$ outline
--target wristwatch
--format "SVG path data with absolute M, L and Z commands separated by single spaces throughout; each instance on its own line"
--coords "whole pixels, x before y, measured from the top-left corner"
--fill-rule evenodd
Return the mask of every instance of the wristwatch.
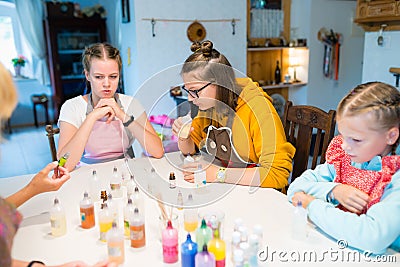
M 128 121 L 124 122 L 123 125 L 124 127 L 128 127 L 134 120 L 134 116 L 131 115 Z
M 216 178 L 217 182 L 222 183 L 224 183 L 226 178 L 226 168 L 220 167 L 216 174 Z

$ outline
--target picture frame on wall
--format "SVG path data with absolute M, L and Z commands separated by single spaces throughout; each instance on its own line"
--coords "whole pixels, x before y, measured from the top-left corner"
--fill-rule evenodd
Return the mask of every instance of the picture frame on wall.
M 129 0 L 121 0 L 121 5 L 122 5 L 121 9 L 122 17 L 122 23 L 129 23 L 130 21 L 130 17 L 129 4 Z

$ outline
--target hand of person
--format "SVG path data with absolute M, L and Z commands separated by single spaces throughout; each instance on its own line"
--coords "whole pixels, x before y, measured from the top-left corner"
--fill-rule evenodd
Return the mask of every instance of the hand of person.
M 94 108 L 108 107 L 112 108 L 116 117 L 120 120 L 124 122 L 126 115 L 124 111 L 123 111 L 115 100 L 114 98 L 101 98 L 98 103 Z
M 95 267 L 118 267 L 118 264 L 114 262 L 111 262 L 107 260 L 99 262 L 92 266 Z
M 292 202 L 293 206 L 297 206 L 298 202 L 301 201 L 303 207 L 306 208 L 308 207 L 309 203 L 313 201 L 316 198 L 311 195 L 304 193 L 306 192 L 300 191 L 295 193 L 292 198 Z
M 80 261 L 76 261 L 70 262 L 60 265 L 54 266 L 55 267 L 91 267 L 89 266 L 96 267 L 118 267 L 118 264 L 114 262 L 111 262 L 107 260 L 103 261 L 101 261 L 93 265 L 89 265 L 84 262 Z
M 198 166 L 198 163 L 189 163 L 183 166 L 183 171 L 184 179 L 185 181 L 193 183 L 194 181 L 194 171 L 197 170 Z M 211 164 L 210 165 L 206 167 L 206 179 L 207 183 L 209 183 L 214 182 L 216 178 L 216 174 L 219 169 L 220 168 L 215 165 Z M 203 168 L 207 165 L 206 164 L 202 164 Z
M 182 130 L 182 128 L 184 125 L 183 117 L 178 117 L 174 122 L 172 126 L 172 133 L 180 139 L 184 140 L 190 138 L 190 131 L 191 133 L 194 129 L 192 126 L 189 130 L 189 132 L 188 137 L 184 138 L 185 137 L 179 136 L 179 135 Z
M 113 120 L 116 115 L 115 116 L 115 112 L 113 108 L 109 106 L 101 106 L 97 107 L 97 105 L 93 110 L 88 116 L 92 117 L 96 120 L 99 120 L 103 118 L 107 118 L 107 121 L 105 122 L 109 123 Z
M 367 206 L 370 199 L 369 198 L 368 194 L 367 194 L 360 190 L 352 186 L 344 184 L 340 184 L 336 186 L 335 186 L 332 191 L 334 198 L 344 207 L 349 211 L 358 214 L 362 213 L 362 212 Z
M 38 173 L 34 176 L 27 186 L 29 192 L 30 190 L 34 195 L 45 192 L 53 191 L 57 191 L 70 177 L 70 173 L 66 168 L 58 166 L 58 162 L 54 162 L 50 163 Z M 59 175 L 58 178 L 55 172 L 54 172 L 51 178 L 48 177 L 49 173 L 58 167 Z

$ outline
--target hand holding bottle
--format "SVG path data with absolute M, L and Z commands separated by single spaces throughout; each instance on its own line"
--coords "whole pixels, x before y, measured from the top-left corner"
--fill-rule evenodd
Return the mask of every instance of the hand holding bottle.
M 174 135 L 182 139 L 188 139 L 190 135 L 190 133 L 193 129 L 191 126 L 192 119 L 190 113 L 190 111 L 188 114 L 183 117 L 180 117 L 174 121 L 172 128 L 172 131 Z

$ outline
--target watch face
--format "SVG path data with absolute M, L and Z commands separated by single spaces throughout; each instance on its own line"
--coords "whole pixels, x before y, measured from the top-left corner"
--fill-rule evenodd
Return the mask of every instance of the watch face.
M 65 4 L 61 4 L 60 9 L 61 12 L 66 13 L 68 10 L 68 6 Z

